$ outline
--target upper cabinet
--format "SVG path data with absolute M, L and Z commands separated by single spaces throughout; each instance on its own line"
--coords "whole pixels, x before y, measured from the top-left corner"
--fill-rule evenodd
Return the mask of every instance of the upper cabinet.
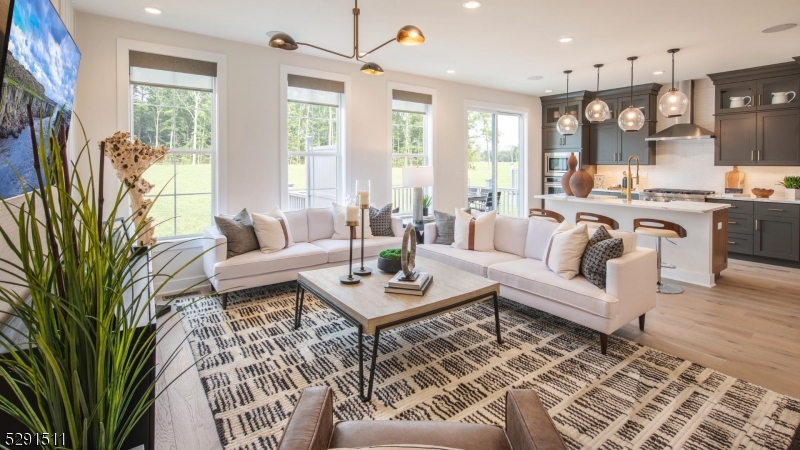
M 582 165 L 589 164 L 589 130 L 584 128 L 589 124 L 584 115 L 584 109 L 593 98 L 593 93 L 586 91 L 570 92 L 568 102 L 566 94 L 561 94 L 542 97 L 542 145 L 544 152 L 574 152 Z M 578 118 L 579 125 L 578 129 L 574 135 L 563 136 L 557 131 L 556 126 L 559 118 L 567 112 Z
M 760 165 L 771 166 L 800 165 L 800 99 L 796 98 L 800 90 L 800 58 L 796 57 L 796 62 L 785 63 L 709 75 L 715 85 L 715 165 Z

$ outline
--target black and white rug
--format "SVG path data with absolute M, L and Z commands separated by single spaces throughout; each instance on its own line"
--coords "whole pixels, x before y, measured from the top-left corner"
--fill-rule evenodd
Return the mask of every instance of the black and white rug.
M 490 301 L 382 333 L 373 399 L 367 404 L 358 399 L 356 330 L 313 296 L 306 295 L 302 327 L 293 331 L 295 283 L 287 283 L 231 293 L 227 310 L 222 311 L 218 298 L 179 301 L 184 329 L 193 332 L 189 339 L 196 360 L 202 358 L 198 368 L 222 444 L 227 449 L 274 449 L 302 388 L 324 384 L 333 387 L 335 397 L 334 414 L 338 420 L 366 419 L 439 420 L 504 424 L 504 395 L 508 388 L 528 388 L 536 390 L 570 449 L 787 449 L 800 423 L 800 401 L 629 341 L 611 335 L 607 356 L 601 355 L 597 335 L 589 329 L 504 299 L 500 302 L 504 345 L 495 342 L 493 312 Z

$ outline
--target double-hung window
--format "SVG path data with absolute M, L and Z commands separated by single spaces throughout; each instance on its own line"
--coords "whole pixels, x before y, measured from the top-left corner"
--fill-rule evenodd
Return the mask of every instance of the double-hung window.
M 147 170 L 143 177 L 155 186 L 147 196 L 155 201 L 149 215 L 154 219 L 156 237 L 175 238 L 195 236 L 212 223 L 215 191 L 214 181 L 215 153 L 216 63 L 130 51 L 130 73 L 131 135 L 149 146 L 165 146 L 171 150 L 166 157 Z
M 288 210 L 294 210 L 315 207 L 326 207 L 339 200 L 342 182 L 341 178 L 342 150 L 342 109 L 344 86 L 342 82 L 288 74 L 287 101 L 288 187 Z
M 413 188 L 405 188 L 402 184 L 402 168 L 413 166 L 428 166 L 433 164 L 430 153 L 430 131 L 432 96 L 430 95 L 394 89 L 392 93 L 392 155 L 391 159 L 392 169 L 391 183 L 393 207 L 401 214 L 410 214 L 412 210 L 412 196 Z M 426 188 L 426 194 L 430 194 L 430 188 Z

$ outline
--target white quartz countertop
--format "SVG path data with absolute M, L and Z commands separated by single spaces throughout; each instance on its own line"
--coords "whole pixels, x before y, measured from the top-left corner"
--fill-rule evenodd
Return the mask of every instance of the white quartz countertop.
M 718 210 L 727 208 L 731 205 L 720 203 L 692 202 L 684 201 L 660 202 L 655 202 L 635 200 L 629 203 L 624 199 L 606 196 L 590 196 L 587 198 L 581 198 L 559 194 L 552 194 L 548 195 L 536 195 L 535 198 L 547 200 L 573 202 L 576 203 L 586 203 L 619 207 L 649 209 L 667 211 L 695 213 L 709 213 Z
M 781 197 L 760 198 L 752 197 L 732 197 L 721 195 L 715 195 L 706 197 L 709 199 L 713 199 L 722 201 L 726 200 L 735 201 L 748 201 L 752 202 L 775 203 L 796 204 L 800 204 L 800 200 L 789 199 Z

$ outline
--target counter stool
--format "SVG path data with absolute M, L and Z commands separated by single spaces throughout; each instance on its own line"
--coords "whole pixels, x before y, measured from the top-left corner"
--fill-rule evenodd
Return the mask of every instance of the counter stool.
M 565 220 L 563 216 L 557 212 L 545 209 L 535 208 L 529 208 L 529 217 L 536 217 L 541 219 L 546 220 L 554 221 L 560 223 Z
M 652 236 L 656 238 L 657 264 L 658 275 L 657 292 L 663 294 L 680 294 L 684 290 L 678 286 L 662 283 L 661 268 L 667 268 L 673 269 L 677 267 L 674 264 L 662 263 L 662 253 L 661 248 L 662 238 L 672 239 L 683 238 L 687 236 L 686 230 L 681 226 L 675 223 L 656 219 L 648 219 L 634 219 L 633 225 L 635 233 L 642 235 Z
M 599 227 L 600 226 L 605 226 L 613 230 L 619 230 L 619 223 L 615 220 L 609 217 L 594 213 L 584 212 L 576 213 L 575 221 L 576 225 L 585 224 Z

